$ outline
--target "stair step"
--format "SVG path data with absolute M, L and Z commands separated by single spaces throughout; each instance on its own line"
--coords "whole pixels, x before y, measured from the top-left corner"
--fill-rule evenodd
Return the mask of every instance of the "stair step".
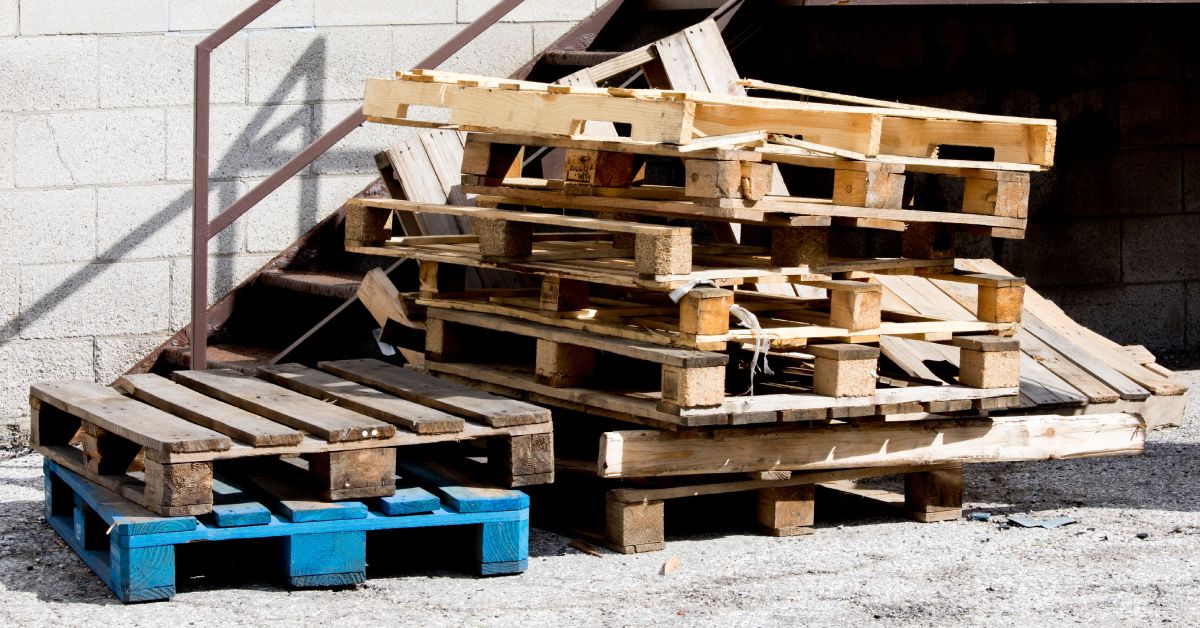
M 256 374 L 258 368 L 267 364 L 278 353 L 277 349 L 266 347 L 250 345 L 221 344 L 209 346 L 207 356 L 208 368 L 226 368 L 252 375 Z M 164 349 L 161 355 L 164 360 L 174 365 L 189 369 L 192 352 L 190 347 L 169 347 Z
M 303 293 L 342 299 L 348 299 L 354 297 L 363 277 L 361 273 L 330 271 L 297 271 L 273 270 L 261 273 L 258 281 L 265 285 Z

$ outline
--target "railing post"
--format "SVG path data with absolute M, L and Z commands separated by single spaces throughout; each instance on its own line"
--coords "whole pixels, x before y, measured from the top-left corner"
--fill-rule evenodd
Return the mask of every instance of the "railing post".
M 366 120 L 360 108 L 311 144 L 210 221 L 208 198 L 210 179 L 209 175 L 210 87 L 211 54 L 214 50 L 281 0 L 259 0 L 197 44 L 195 51 L 192 276 L 191 298 L 192 330 L 190 367 L 196 371 L 207 368 L 208 298 L 208 263 L 209 241 L 273 191 L 342 139 Z M 501 0 L 419 63 L 418 67 L 434 69 L 525 0 Z

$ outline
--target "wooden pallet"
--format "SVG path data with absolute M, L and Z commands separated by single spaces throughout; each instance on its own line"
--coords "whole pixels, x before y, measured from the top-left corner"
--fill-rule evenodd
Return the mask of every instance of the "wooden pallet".
M 854 159 L 822 154 L 789 145 L 772 145 L 755 150 L 728 148 L 700 148 L 635 143 L 614 138 L 605 141 L 471 133 L 464 148 L 463 191 L 483 195 L 487 202 L 513 202 L 534 192 L 554 192 L 583 198 L 562 200 L 590 208 L 617 199 L 666 202 L 630 203 L 616 211 L 654 215 L 685 212 L 686 207 L 701 215 L 736 214 L 746 216 L 758 216 L 744 210 L 764 209 L 762 221 L 806 213 L 830 218 L 838 225 L 904 231 L 906 226 L 927 224 L 960 225 L 965 229 L 984 230 L 997 237 L 1022 238 L 1028 211 L 1030 184 L 1028 173 L 968 167 L 913 165 Z M 964 191 L 958 211 L 933 211 L 905 203 L 905 178 L 909 171 L 963 179 Z M 774 163 L 833 172 L 832 185 L 826 198 L 791 199 L 776 192 L 776 178 L 780 176 Z M 517 156 L 527 154 L 529 146 L 564 149 L 561 172 L 542 172 L 543 178 L 523 178 Z M 666 157 L 682 162 L 683 178 L 670 185 L 645 185 L 645 164 L 647 157 Z M 1004 219 L 980 221 L 979 216 Z M 544 201 L 550 194 L 534 196 Z M 716 210 L 694 206 L 712 205 Z
M 209 515 L 160 517 L 71 471 L 68 467 L 47 458 L 44 463 L 46 521 L 77 554 L 123 602 L 170 600 L 176 592 L 176 548 L 191 543 L 218 543 L 248 539 L 275 539 L 280 550 L 262 558 L 276 562 L 291 587 L 335 587 L 359 584 L 366 580 L 366 548 L 368 532 L 450 526 L 472 526 L 480 575 L 518 574 L 526 569 L 528 553 L 528 498 L 520 492 L 489 487 L 442 468 L 405 467 L 401 472 L 394 495 L 369 500 L 325 503 L 297 493 L 292 486 L 249 475 L 220 484 L 223 499 Z
M 277 384 L 228 370 L 178 371 L 174 382 L 152 374 L 123 376 L 118 385 L 127 394 L 90 382 L 39 383 L 31 388 L 31 443 L 40 453 L 92 481 L 162 515 L 198 515 L 212 511 L 214 462 L 299 455 L 308 459 L 306 483 L 322 498 L 331 500 L 386 496 L 392 494 L 397 447 L 480 439 L 492 446 L 499 479 L 513 486 L 553 481 L 550 413 L 542 408 L 489 395 L 375 360 L 322 363 L 323 372 L 298 365 L 279 365 L 262 371 Z
M 690 426 L 825 420 L 943 409 L 950 403 L 958 410 L 1003 408 L 1016 402 L 1019 354 L 1016 342 L 993 336 L 965 336 L 951 339 L 964 357 L 955 381 L 912 381 L 877 380 L 878 349 L 868 345 L 838 344 L 812 344 L 797 352 L 775 354 L 777 372 L 771 376 L 759 374 L 754 381 L 756 394 L 741 397 L 750 386 L 747 367 L 753 352 L 739 348 L 730 354 L 679 348 L 573 330 L 506 317 L 432 307 L 427 310 L 426 354 L 423 368 L 436 373 L 450 375 L 487 390 L 569 408 L 581 406 L 600 414 L 656 426 Z
M 730 309 L 733 304 L 754 313 L 772 349 L 796 349 L 818 340 L 855 343 L 874 342 L 887 335 L 947 341 L 954 335 L 973 334 L 1011 335 L 1017 328 L 1023 287 L 1018 281 L 1010 288 L 1001 277 L 993 284 L 986 276 L 952 275 L 952 281 L 981 281 L 976 302 L 984 304 L 970 320 L 928 317 L 885 307 L 880 283 L 852 280 L 807 281 L 801 284 L 826 297 L 804 298 L 749 291 L 701 287 L 690 289 L 675 302 L 669 294 L 654 291 L 621 289 L 553 276 L 542 276 L 539 287 L 519 290 L 461 291 L 452 275 L 456 267 L 426 262 L 422 264 L 424 282 L 415 304 L 419 306 L 503 316 L 555 327 L 675 347 L 722 352 L 728 343 L 749 343 L 757 340 L 754 330 L 738 324 Z
M 772 475 L 772 479 L 733 475 L 695 480 L 633 484 L 597 491 L 580 488 L 585 495 L 604 502 L 603 532 L 590 534 L 606 547 L 620 553 L 642 553 L 665 550 L 668 503 L 695 497 L 694 509 L 700 511 L 718 495 L 742 494 L 753 498 L 736 504 L 750 508 L 760 531 L 771 536 L 796 536 L 814 534 L 818 487 L 849 492 L 893 508 L 902 516 L 921 522 L 936 522 L 960 519 L 962 511 L 963 480 L 962 465 L 950 464 L 831 471 Z M 876 488 L 869 489 L 855 485 L 854 480 L 902 475 L 905 489 L 898 493 Z M 728 499 L 720 501 L 720 518 L 736 514 L 736 505 Z
M 559 85 L 421 70 L 399 73 L 396 79 L 368 78 L 363 111 L 373 121 L 397 124 L 425 124 L 408 119 L 409 105 L 451 109 L 450 124 L 462 129 L 565 136 L 586 134 L 588 121 L 629 123 L 633 140 L 684 145 L 698 139 L 765 131 L 782 135 L 799 136 L 811 144 L 873 156 L 881 155 L 934 158 L 939 146 L 981 146 L 993 149 L 995 162 L 1050 166 L 1053 162 L 1056 128 L 1052 120 L 991 116 L 950 111 L 839 105 L 700 93 Z

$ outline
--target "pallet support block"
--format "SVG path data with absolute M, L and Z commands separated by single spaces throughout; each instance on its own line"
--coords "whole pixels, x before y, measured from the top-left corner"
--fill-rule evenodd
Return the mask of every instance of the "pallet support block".
M 462 173 L 467 176 L 482 177 L 483 184 L 490 186 L 501 185 L 506 177 L 520 177 L 523 151 L 523 147 L 518 145 L 496 144 L 468 139 L 464 146 Z
M 858 284 L 842 289 L 828 285 L 831 309 L 831 325 L 855 332 L 879 328 L 881 322 L 882 286 L 857 282 L 845 282 L 849 284 Z M 824 282 L 830 285 L 834 282 Z
M 909 517 L 922 522 L 934 522 L 960 519 L 962 515 L 963 489 L 963 469 L 961 464 L 953 467 L 915 473 L 905 474 L 904 508 Z
M 877 348 L 862 345 L 844 344 L 830 344 L 828 345 L 812 345 L 806 350 L 815 356 L 813 391 L 817 394 L 834 397 L 862 397 L 874 394 L 876 386 L 876 374 L 879 352 Z
M 700 199 L 742 199 L 756 201 L 765 197 L 772 187 L 775 168 L 770 164 L 724 160 L 685 159 L 685 196 Z
M 555 387 L 575 387 L 583 385 L 594 372 L 596 351 L 589 348 L 540 339 L 537 339 L 535 369 L 536 379 L 539 383 Z
M 953 259 L 955 255 L 955 233 L 954 226 L 942 223 L 908 223 L 902 234 L 902 256 L 911 259 L 926 259 L 930 260 Z
M 964 184 L 963 213 L 981 214 L 1015 218 L 1027 218 L 1030 189 L 1030 176 L 1026 173 L 997 173 L 997 177 L 992 179 L 966 178 Z
M 137 444 L 113 434 L 93 424 L 84 424 L 81 437 L 86 467 L 89 472 L 104 475 L 124 474 L 131 466 L 142 448 Z
M 359 530 L 286 536 L 283 541 L 284 563 L 290 586 L 300 588 L 349 586 L 363 583 L 366 579 L 366 531 Z
M 571 194 L 592 194 L 595 187 L 610 188 L 626 188 L 633 184 L 644 161 L 643 157 L 630 153 L 583 149 L 566 149 L 564 160 L 564 192 Z
M 448 322 L 441 319 L 431 318 L 426 321 L 426 342 L 425 351 L 427 359 L 439 362 L 454 362 L 471 352 L 469 348 L 473 346 L 474 331 L 469 327 Z
M 812 268 L 827 265 L 829 258 L 829 229 L 824 227 L 796 227 L 794 228 L 775 228 L 771 230 L 771 249 L 772 263 L 777 266 L 788 267 L 808 266 Z
M 681 333 L 693 335 L 726 335 L 730 329 L 730 316 L 729 309 L 734 303 L 734 291 L 716 288 L 697 288 L 688 292 L 679 302 L 679 329 Z
M 1016 285 L 1002 286 L 981 284 L 978 288 L 977 309 L 977 317 L 983 321 L 997 323 L 1007 323 L 1020 322 L 1023 309 L 1024 285 Z
M 482 260 L 493 262 L 524 258 L 532 254 L 533 242 L 533 224 L 499 219 L 474 217 L 472 221 L 473 231 L 479 236 L 479 249 Z
M 451 292 L 459 292 L 465 290 L 466 278 L 465 267 L 452 264 L 442 264 L 435 262 L 421 261 L 419 265 L 419 294 L 422 299 L 435 299 L 440 297 L 440 293 Z
M 390 237 L 387 226 L 392 212 L 388 209 L 351 204 L 346 209 L 344 225 L 346 246 L 383 246 Z
M 665 528 L 664 523 L 665 505 L 663 500 L 649 500 L 631 503 L 627 503 L 616 500 L 610 492 L 606 501 L 606 537 L 609 545 L 613 550 L 628 554 L 665 550 Z
M 694 367 L 684 368 L 665 364 L 662 368 L 662 398 L 658 409 L 667 412 L 677 411 L 683 408 L 713 407 L 721 405 L 724 401 L 725 389 L 725 366 L 707 367 Z
M 522 572 L 527 568 L 529 525 L 528 518 L 520 520 L 479 524 L 477 557 L 480 563 L 480 574 L 484 576 L 513 574 Z
M 691 272 L 692 262 L 692 246 L 690 229 L 671 233 L 667 235 L 637 234 L 635 241 L 635 269 L 641 276 L 685 275 Z
M 834 205 L 880 209 L 898 209 L 902 208 L 905 177 L 902 165 L 871 163 L 855 163 L 863 168 L 839 168 L 834 170 L 834 186 L 832 201 Z
M 1020 349 L 1018 340 L 993 336 L 967 336 L 952 339 L 952 344 L 960 348 L 960 366 L 959 381 L 964 385 L 979 388 L 1003 388 L 1019 386 Z
M 326 500 L 363 499 L 373 497 L 385 497 L 395 494 L 396 448 L 376 448 L 318 453 L 310 456 L 310 469 L 319 495 Z
M 758 523 L 765 533 L 775 536 L 798 536 L 812 533 L 815 515 L 815 486 L 810 484 L 784 487 L 760 489 L 756 491 Z
M 163 464 L 148 457 L 144 461 L 145 490 L 144 495 L 151 509 L 164 515 L 190 514 L 190 508 L 196 506 L 205 506 L 205 510 L 210 509 L 213 502 L 212 486 L 213 476 L 212 462 Z
M 504 481 L 508 487 L 513 488 L 553 483 L 554 479 L 553 433 L 544 433 L 491 439 L 488 443 L 488 460 L 494 476 Z
M 549 312 L 560 312 L 581 310 L 587 308 L 589 304 L 589 285 L 585 282 L 552 276 L 546 276 L 542 278 L 540 289 L 539 306 L 542 311 Z

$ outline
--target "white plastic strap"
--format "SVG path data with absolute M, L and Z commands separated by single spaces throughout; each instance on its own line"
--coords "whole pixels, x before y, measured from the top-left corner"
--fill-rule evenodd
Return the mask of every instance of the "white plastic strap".
M 738 305 L 730 305 L 730 313 L 738 319 L 740 325 L 751 330 L 753 335 L 754 352 L 750 369 L 750 386 L 747 394 L 754 396 L 754 378 L 756 372 L 761 372 L 767 375 L 773 375 L 774 373 L 769 366 L 767 358 L 770 347 L 770 339 L 763 330 L 756 316 L 750 311 Z M 762 359 L 760 367 L 759 361 L 760 355 Z
M 669 296 L 673 302 L 677 303 L 689 292 L 697 287 L 706 285 L 716 288 L 717 284 L 710 280 L 700 280 L 685 285 L 670 292 Z

